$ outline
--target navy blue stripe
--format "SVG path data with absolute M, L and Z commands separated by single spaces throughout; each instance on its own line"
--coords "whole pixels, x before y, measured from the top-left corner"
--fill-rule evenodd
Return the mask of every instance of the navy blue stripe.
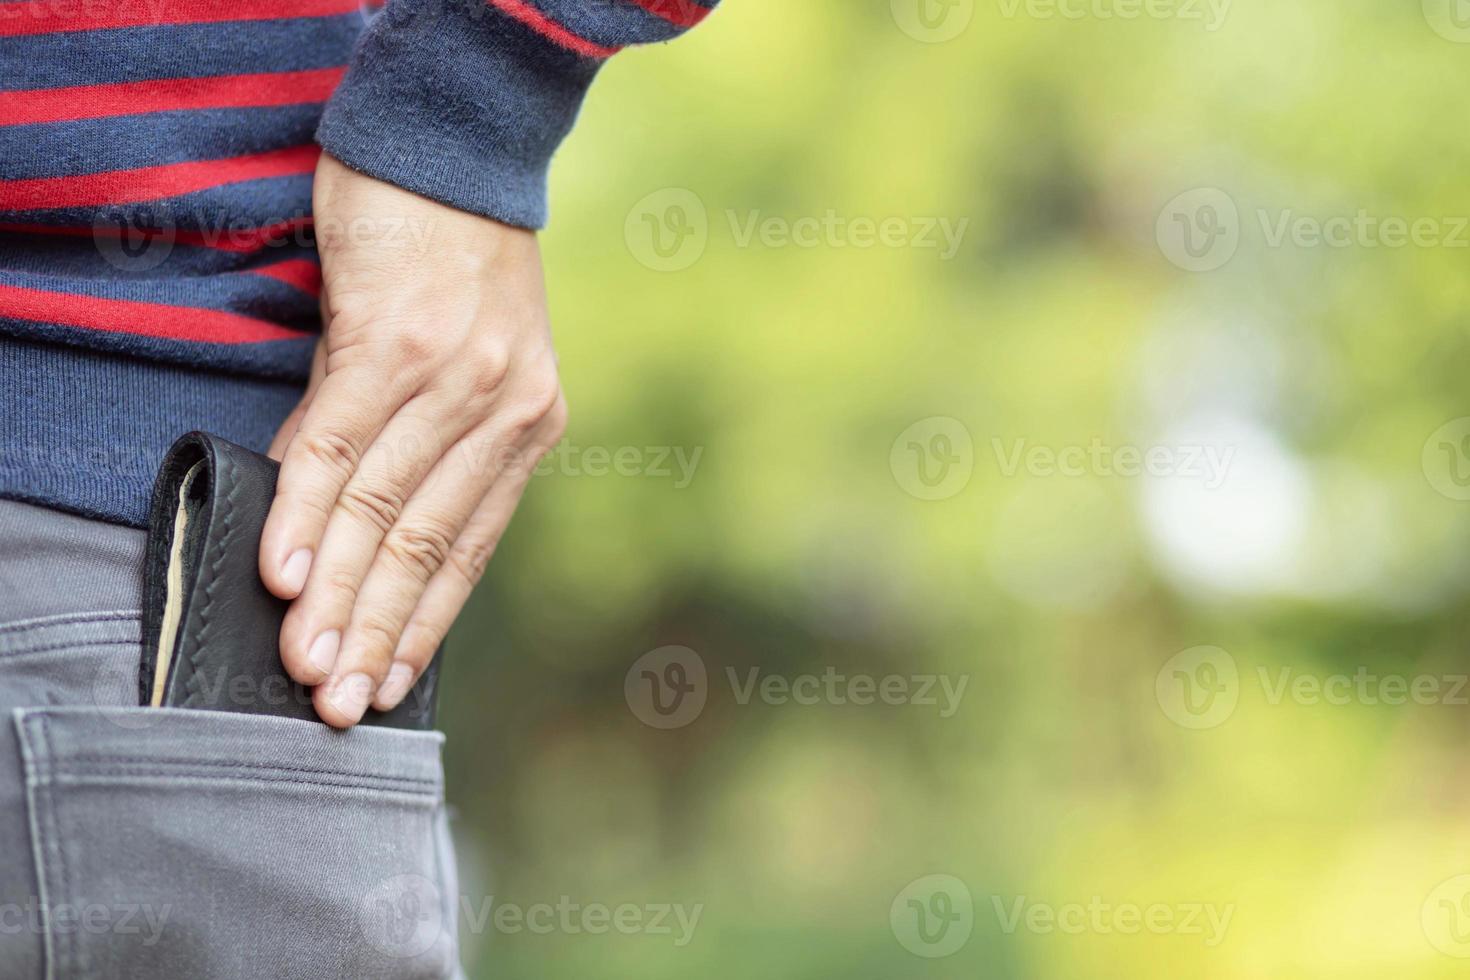
M 175 111 L 132 116 L 0 127 L 0 158 L 5 160 L 5 177 L 15 179 L 73 176 L 238 156 L 309 144 L 322 111 L 322 103 L 289 106 Z
M 0 335 L 4 335 L 126 354 L 135 357 L 200 368 L 286 380 L 304 380 L 308 375 L 317 338 L 309 337 L 243 344 L 219 344 L 152 337 L 35 322 L 0 316 Z M 94 393 L 94 397 L 106 397 L 101 393 Z
M 171 78 L 295 71 L 345 65 L 364 22 L 356 13 L 328 18 L 149 27 L 118 30 L 0 38 L 0 90 L 66 87 Z
M 86 296 L 224 311 L 263 320 L 304 331 L 319 330 L 319 304 L 315 297 L 275 278 L 248 272 L 199 278 L 123 279 L 81 279 L 8 270 L 0 272 L 0 284 Z
M 0 270 L 77 279 L 158 279 L 170 277 L 192 278 L 244 271 L 292 259 L 316 260 L 316 251 L 309 239 L 293 236 L 282 244 L 253 253 L 243 253 L 157 241 L 144 248 L 125 249 L 122 240 L 108 236 L 98 238 L 40 234 L 0 234 Z

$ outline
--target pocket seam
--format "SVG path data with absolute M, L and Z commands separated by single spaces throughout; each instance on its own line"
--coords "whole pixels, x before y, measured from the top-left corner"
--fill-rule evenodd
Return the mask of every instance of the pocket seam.
M 43 767 L 48 775 L 155 776 L 162 778 L 193 778 L 216 781 L 291 783 L 312 786 L 333 786 L 379 790 L 393 790 L 434 799 L 439 798 L 440 780 L 411 777 L 375 776 L 370 774 L 315 768 L 297 768 L 245 763 L 210 762 L 201 760 L 173 763 L 150 759 L 71 756 L 63 762 L 49 762 Z M 341 777 L 337 780 L 321 780 L 309 778 L 316 774 Z
M 84 764 L 161 765 L 174 768 L 186 768 L 194 766 L 227 769 L 239 768 L 287 773 L 318 773 L 353 779 L 357 778 L 435 786 L 440 782 L 436 779 L 410 776 L 381 776 L 364 772 L 311 767 L 299 767 L 236 761 L 229 762 L 200 760 L 161 763 L 157 760 L 139 756 L 99 755 L 71 755 L 68 760 Z
M 123 646 L 136 647 L 140 644 L 135 640 L 98 640 L 92 641 L 61 643 L 31 648 L 24 648 L 8 651 L 0 651 L 0 661 L 8 662 L 37 654 L 50 653 L 67 650 L 82 650 L 103 647 Z
M 36 617 L 0 623 L 0 635 L 48 628 L 109 622 L 116 622 L 141 619 L 141 612 L 134 610 L 107 610 L 87 613 L 76 613 Z
M 27 773 L 27 793 L 32 820 L 33 850 L 43 926 L 43 949 L 47 980 L 57 980 L 69 973 L 64 968 L 72 953 L 65 945 L 65 937 L 52 927 L 52 891 L 70 895 L 72 889 L 55 801 L 52 793 L 53 781 L 46 767 L 38 763 L 37 748 L 46 759 L 53 755 L 49 729 L 43 716 L 38 726 L 25 725 L 18 716 L 17 725 L 24 749 L 23 758 Z M 46 823 L 46 832 L 42 833 L 39 825 Z

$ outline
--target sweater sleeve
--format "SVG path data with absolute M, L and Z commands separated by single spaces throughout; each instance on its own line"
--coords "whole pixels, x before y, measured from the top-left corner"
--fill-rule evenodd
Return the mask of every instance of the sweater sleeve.
M 316 136 L 325 150 L 352 168 L 444 203 L 521 227 L 538 228 L 546 224 L 546 173 L 553 153 L 570 130 L 589 85 L 604 61 L 623 47 L 671 39 L 701 21 L 719 0 L 392 0 L 365 29 L 344 79 L 327 106 Z

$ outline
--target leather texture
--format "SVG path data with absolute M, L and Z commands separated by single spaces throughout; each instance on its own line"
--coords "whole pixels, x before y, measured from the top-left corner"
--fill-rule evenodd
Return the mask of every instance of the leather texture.
M 182 549 L 176 549 L 182 563 L 182 606 L 162 704 L 166 707 L 239 712 L 318 721 L 309 690 L 291 680 L 280 663 L 278 636 L 288 604 L 270 593 L 259 578 L 257 556 L 264 523 L 274 496 L 278 467 L 275 461 L 207 433 L 193 432 L 177 440 L 166 455 L 153 487 L 146 557 L 142 660 L 139 681 L 140 705 L 150 704 L 168 593 L 167 580 L 180 492 L 190 471 L 201 464 L 189 484 L 187 506 L 191 508 Z M 423 730 L 434 728 L 441 649 L 404 701 L 390 712 L 367 711 L 361 724 Z

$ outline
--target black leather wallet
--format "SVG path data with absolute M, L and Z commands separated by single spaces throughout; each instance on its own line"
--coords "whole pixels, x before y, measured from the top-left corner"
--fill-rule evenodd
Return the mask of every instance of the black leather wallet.
M 281 665 L 277 639 L 288 604 L 267 591 L 258 574 L 258 551 L 264 523 L 274 496 L 278 466 L 273 460 L 208 434 L 193 432 L 178 439 L 166 455 L 154 485 L 146 554 L 143 648 L 139 688 L 141 705 L 229 711 L 318 721 L 309 690 L 291 680 Z M 433 729 L 440 656 L 439 652 L 405 699 L 390 712 L 366 711 L 362 724 L 414 729 Z

